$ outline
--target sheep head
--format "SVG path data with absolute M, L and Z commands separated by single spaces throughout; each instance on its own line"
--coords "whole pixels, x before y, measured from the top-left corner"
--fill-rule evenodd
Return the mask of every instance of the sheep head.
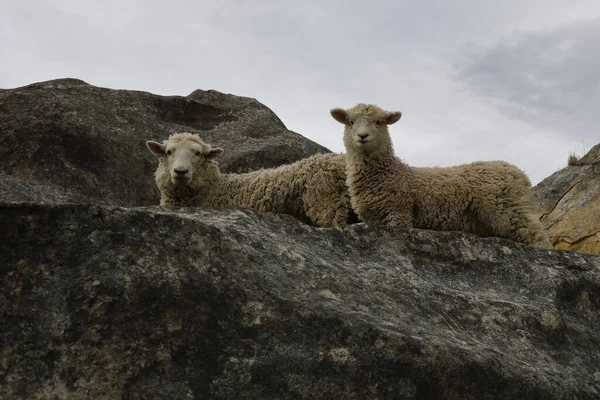
M 147 141 L 146 144 L 149 150 L 160 157 L 160 162 L 158 174 L 162 174 L 164 181 L 170 181 L 171 184 L 180 187 L 190 186 L 192 182 L 197 182 L 203 178 L 203 174 L 208 168 L 217 169 L 216 165 L 213 161 L 220 156 L 224 151 L 220 148 L 215 148 L 204 142 L 196 135 L 189 133 L 181 133 L 170 136 L 169 139 L 160 143 L 152 141 Z
M 344 136 L 344 143 L 347 150 L 353 150 L 362 153 L 372 153 L 384 149 L 391 148 L 392 145 L 387 126 L 396 123 L 401 117 L 402 113 L 398 111 L 392 112 L 384 110 L 375 105 L 361 103 L 347 110 L 339 108 L 332 109 L 330 112 L 333 118 L 339 122 L 345 125 Z

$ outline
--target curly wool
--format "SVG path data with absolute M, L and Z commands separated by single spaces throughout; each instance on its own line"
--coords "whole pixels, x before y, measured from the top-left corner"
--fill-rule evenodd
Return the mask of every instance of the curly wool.
M 483 236 L 496 236 L 544 248 L 551 248 L 546 232 L 534 212 L 530 191 L 531 183 L 525 174 L 517 167 L 504 161 L 477 162 L 451 167 L 418 168 L 409 166 L 395 156 L 387 125 L 395 123 L 402 116 L 399 112 L 391 113 L 373 105 L 360 104 L 348 110 L 334 109 L 330 111 L 334 118 L 345 125 L 344 142 L 347 153 L 347 183 L 351 196 L 351 205 L 365 223 L 446 231 L 464 231 Z
M 288 165 L 241 174 L 224 174 L 220 172 L 217 161 L 203 156 L 196 164 L 191 182 L 184 186 L 173 184 L 167 157 L 161 157 L 155 175 L 156 183 L 161 193 L 161 205 L 177 207 L 188 206 L 200 206 L 213 208 L 228 207 L 237 207 L 253 209 L 258 211 L 288 214 L 304 222 L 323 227 L 342 227 L 351 222 L 356 222 L 357 218 L 350 206 L 350 199 L 345 182 L 345 156 L 341 154 L 318 154 Z M 204 153 L 214 148 L 201 140 L 197 135 L 186 133 L 172 135 L 163 145 L 185 146 L 194 143 L 199 145 Z

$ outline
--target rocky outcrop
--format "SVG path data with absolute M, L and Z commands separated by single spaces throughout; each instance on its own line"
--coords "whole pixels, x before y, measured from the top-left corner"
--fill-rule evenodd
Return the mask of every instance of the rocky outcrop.
M 600 149 L 600 144 L 593 148 L 582 159 L 581 165 L 576 166 L 571 165 L 555 173 L 541 182 L 533 188 L 533 197 L 539 208 L 541 215 L 541 220 L 548 232 L 551 241 L 556 248 L 600 255 L 600 160 L 598 156 Z
M 220 165 L 224 171 L 242 172 L 291 162 L 326 149 L 288 130 L 271 110 L 253 99 L 200 90 L 183 97 L 99 88 L 68 78 L 0 92 L 0 158 L 0 362 L 0 399 L 482 399 L 600 399 L 600 257 L 573 252 L 540 250 L 498 238 L 481 238 L 467 234 L 351 225 L 343 229 L 313 228 L 288 216 L 229 209 L 138 207 L 159 203 L 153 177 L 157 160 L 145 147 L 145 139 L 160 140 L 175 132 L 192 131 L 226 150 Z M 550 231 L 564 225 L 556 246 L 586 251 L 593 236 L 598 194 L 598 164 L 565 168 L 533 189 Z
M 578 165 L 576 166 L 590 165 L 600 160 L 600 143 L 593 147 L 590 151 L 580 158 L 573 154 L 569 158 L 569 165 Z
M 57 197 L 70 201 L 127 206 L 158 205 L 159 195 L 153 181 L 157 160 L 145 147 L 145 140 L 162 140 L 172 133 L 187 131 L 198 133 L 209 143 L 223 147 L 226 151 L 220 161 L 221 168 L 226 172 L 245 172 L 256 169 L 272 167 L 292 162 L 319 152 L 329 152 L 327 149 L 287 129 L 272 111 L 254 99 L 209 91 L 196 90 L 187 97 L 177 96 L 160 96 L 145 92 L 99 88 L 75 79 L 60 79 L 8 90 L 0 90 L 0 136 L 3 145 L 0 149 L 0 187 L 28 187 L 41 196 L 35 199 L 53 203 Z M 3 200 L 27 201 L 29 197 L 20 195 L 20 190 L 9 190 L 0 195 Z
M 543 251 L 498 238 L 482 238 L 462 233 L 374 228 L 357 223 L 342 230 L 313 228 L 286 216 L 230 210 L 212 211 L 199 209 L 123 208 L 83 205 L 39 205 L 15 204 L 0 206 L 0 343 L 0 398 L 249 399 L 598 399 L 600 388 L 600 258 L 573 252 Z

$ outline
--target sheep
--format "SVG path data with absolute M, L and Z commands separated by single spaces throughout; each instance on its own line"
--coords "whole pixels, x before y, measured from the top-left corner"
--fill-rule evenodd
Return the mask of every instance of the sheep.
M 173 207 L 202 206 L 211 208 L 228 207 L 236 207 L 253 209 L 258 211 L 288 214 L 306 223 L 322 227 L 343 227 L 349 223 L 358 222 L 356 215 L 351 209 L 349 194 L 345 185 L 345 159 L 343 154 L 317 154 L 288 165 L 241 174 L 227 174 L 221 173 L 216 159 L 223 154 L 223 149 L 211 146 L 200 139 L 198 135 L 185 132 L 172 135 L 162 143 L 151 141 L 146 142 L 148 149 L 160 157 L 158 167 L 155 173 L 155 181 L 161 193 L 160 205 Z
M 361 103 L 348 110 L 337 108 L 330 110 L 331 117 L 345 125 L 343 142 L 346 149 L 346 172 L 352 207 L 362 221 L 368 224 L 416 228 L 443 231 L 463 231 L 482 236 L 496 236 L 542 248 L 552 248 L 540 220 L 534 216 L 534 209 L 530 193 L 530 179 L 518 167 L 503 161 L 476 162 L 450 167 L 420 168 L 409 166 L 395 156 L 388 128 L 401 118 L 402 112 L 388 112 L 375 105 Z

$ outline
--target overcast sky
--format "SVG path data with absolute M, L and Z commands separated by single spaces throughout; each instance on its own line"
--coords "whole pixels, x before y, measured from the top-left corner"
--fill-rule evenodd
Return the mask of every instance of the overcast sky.
M 535 184 L 565 165 L 569 152 L 581 154 L 600 141 L 600 0 L 457 0 L 369 1 L 343 0 L 264 1 L 198 0 L 181 1 L 75 0 L 1 0 L 0 5 L 0 88 L 11 88 L 49 79 L 75 77 L 94 85 L 113 88 L 143 90 L 162 95 L 186 95 L 197 88 L 254 97 L 272 109 L 289 128 L 335 151 L 343 152 L 342 135 L 343 127 L 330 117 L 329 110 L 335 107 L 349 108 L 359 102 L 375 103 L 386 109 L 403 111 L 403 118 L 390 128 L 397 156 L 415 166 L 445 166 L 480 160 L 504 159 L 524 169 Z

